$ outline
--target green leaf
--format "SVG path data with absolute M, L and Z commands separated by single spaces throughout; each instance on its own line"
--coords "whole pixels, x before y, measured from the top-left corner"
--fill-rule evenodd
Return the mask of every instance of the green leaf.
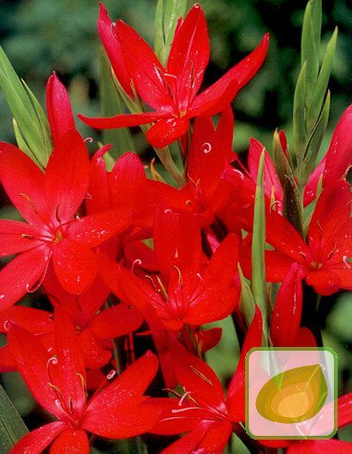
M 186 12 L 187 6 L 187 0 L 166 0 L 164 19 L 164 26 L 165 46 L 165 50 L 166 56 L 168 56 L 174 36 L 175 31 L 179 18 L 184 16 Z
M 41 134 L 43 141 L 44 150 L 47 156 L 47 160 L 48 160 L 52 150 L 53 150 L 54 146 L 52 138 L 51 133 L 49 122 L 45 113 L 43 109 L 37 99 L 24 80 L 22 78 L 22 83 L 24 86 L 32 103 L 34 109 L 38 120 L 38 124 L 40 127 Z
M 158 0 L 155 15 L 154 38 L 154 50 L 161 63 L 165 66 L 166 60 L 165 39 L 164 39 L 163 16 L 163 0 Z
M 329 117 L 330 107 L 330 92 L 328 91 L 322 111 L 317 121 L 309 139 L 306 150 L 303 163 L 300 169 L 300 182 L 303 186 L 308 180 L 310 175 L 314 169 L 317 156 L 319 152 L 320 148 L 327 126 Z
M 305 62 L 301 69 L 297 82 L 295 90 L 293 108 L 293 129 L 294 151 L 298 164 L 302 161 L 306 143 L 307 136 L 306 132 L 305 119 L 305 108 L 306 86 L 306 76 L 307 66 Z
M 116 89 L 110 65 L 105 52 L 101 47 L 100 52 L 100 84 L 99 88 L 100 92 L 100 108 L 102 117 L 107 117 L 124 113 L 121 98 Z M 120 128 L 116 129 L 103 131 L 103 144 L 112 143 L 112 151 L 115 158 L 127 151 L 134 151 L 134 144 L 129 129 L 125 128 Z
M 27 145 L 23 151 L 27 153 L 36 163 L 45 168 L 51 150 L 50 147 L 51 139 L 47 123 L 44 119 L 45 115 L 37 100 L 27 86 L 21 82 L 1 47 L 0 48 L 0 84 L 10 109 L 16 121 L 18 131 Z
M 306 8 L 303 22 L 301 46 L 301 54 L 302 68 L 305 62 L 307 67 L 306 74 L 306 105 L 308 104 L 308 100 L 312 95 L 319 68 L 319 48 L 315 39 L 316 35 L 319 35 L 319 41 L 320 41 L 321 23 L 316 25 L 313 21 L 313 17 L 312 10 L 317 2 L 309 2 Z
M 238 268 L 241 286 L 240 303 L 240 311 L 244 316 L 246 323 L 248 329 L 255 314 L 255 303 L 252 292 L 243 275 L 240 265 L 238 265 Z
M 328 44 L 321 69 L 318 77 L 315 84 L 313 94 L 309 108 L 307 114 L 307 122 L 308 128 L 312 128 L 317 120 L 320 114 L 326 95 L 326 93 L 332 68 L 333 59 L 335 54 L 338 32 L 337 28 L 335 28 L 334 32 Z
M 24 436 L 28 433 L 28 430 L 13 404 L 2 387 L 0 385 L 0 452 L 4 453 L 9 452 L 12 447 Z
M 255 195 L 254 214 L 252 248 L 252 276 L 251 289 L 253 294 L 254 300 L 259 307 L 262 313 L 264 326 L 263 333 L 267 333 L 267 299 L 266 277 L 265 268 L 265 204 L 263 178 L 264 168 L 264 158 L 265 154 L 263 149 L 259 163 L 256 190 Z

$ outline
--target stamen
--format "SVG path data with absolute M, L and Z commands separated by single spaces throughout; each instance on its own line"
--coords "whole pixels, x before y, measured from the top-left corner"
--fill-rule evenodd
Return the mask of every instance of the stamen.
M 212 145 L 209 142 L 205 142 L 201 147 L 201 151 L 205 154 L 206 154 L 210 153 L 212 149 Z
M 131 269 L 131 273 L 134 274 L 134 268 L 136 265 L 140 265 L 142 264 L 142 260 L 137 258 L 137 260 L 136 258 L 132 264 Z
M 174 267 L 178 273 L 178 281 L 179 285 L 181 288 L 182 290 L 183 286 L 183 281 L 181 272 L 179 268 L 175 265 L 174 266 Z
M 181 398 L 178 404 L 178 406 L 180 406 L 181 407 L 184 401 L 191 393 L 190 391 L 189 391 L 185 393 Z
M 349 260 L 348 256 L 343 256 L 343 259 L 342 260 L 345 265 L 348 269 L 351 269 L 351 266 L 349 262 L 347 261 Z
M 214 386 L 214 384 L 205 376 L 199 371 L 191 365 L 190 364 L 190 368 L 199 376 L 205 381 L 212 386 Z
M 85 394 L 88 395 L 87 389 L 86 382 L 83 375 L 78 372 L 75 373 L 80 377 L 81 381 L 82 388 Z
M 24 233 L 22 234 L 21 235 L 22 238 L 32 240 L 36 238 L 33 236 L 34 235 Z
M 159 284 L 164 297 L 167 302 L 169 299 L 167 292 L 164 286 L 159 277 L 160 276 L 156 276 L 156 278 Z
M 328 258 L 329 260 L 337 249 L 337 245 L 335 241 L 334 244 L 332 251 L 328 254 L 327 258 Z
M 172 409 L 171 412 L 175 414 L 175 413 L 179 413 L 191 410 L 202 410 L 202 408 L 200 407 L 196 407 L 196 406 L 194 407 L 189 407 L 176 409 Z

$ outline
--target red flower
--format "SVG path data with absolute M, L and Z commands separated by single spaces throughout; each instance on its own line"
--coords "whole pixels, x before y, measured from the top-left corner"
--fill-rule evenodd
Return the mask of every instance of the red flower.
M 255 74 L 263 63 L 268 48 L 268 35 L 265 35 L 260 45 L 247 57 L 229 71 L 213 85 L 198 95 L 197 94 L 202 82 L 205 69 L 209 60 L 209 38 L 204 13 L 198 3 L 190 11 L 184 21 L 179 23 L 171 48 L 166 68 L 164 68 L 149 45 L 130 27 L 120 20 L 113 24 L 107 16 L 105 8 L 101 6 L 99 21 L 99 30 L 103 43 L 112 62 L 116 75 L 129 95 L 132 96 L 132 91 L 126 80 L 129 78 L 140 97 L 156 111 L 129 115 L 119 115 L 109 118 L 88 118 L 81 115 L 79 117 L 90 126 L 105 129 L 156 123 L 148 130 L 147 139 L 153 146 L 162 147 L 171 143 L 186 133 L 191 118 L 201 115 L 213 115 L 223 110 L 228 103 L 232 101 L 238 90 L 244 86 Z
M 150 429 L 158 420 L 158 411 L 148 404 L 148 398 L 142 394 L 153 379 L 158 367 L 157 357 L 149 352 L 133 364 L 114 381 L 96 394 L 87 402 L 86 389 L 86 374 L 82 355 L 76 341 L 76 334 L 72 323 L 65 312 L 58 308 L 55 314 L 55 357 L 51 356 L 37 338 L 26 330 L 9 322 L 8 327 L 8 338 L 11 352 L 16 361 L 18 369 L 31 392 L 40 405 L 59 420 L 38 428 L 21 439 L 11 451 L 12 454 L 25 452 L 40 453 L 54 441 L 53 449 L 57 452 L 66 452 L 67 447 L 81 453 L 89 453 L 89 444 L 86 431 L 108 438 L 124 438 L 136 436 Z
M 333 187 L 338 180 L 346 177 L 347 174 L 352 165 L 352 141 L 350 132 L 352 127 L 352 104 L 346 110 L 340 119 L 333 134 L 329 148 L 324 157 L 312 174 L 305 188 L 304 197 L 304 204 L 307 205 L 315 199 L 317 188 L 320 179 L 322 179 L 322 188 Z
M 222 453 L 232 431 L 236 429 L 237 423 L 245 420 L 245 356 L 251 348 L 261 346 L 262 340 L 262 321 L 260 311 L 256 307 L 256 312 L 248 332 L 242 349 L 238 366 L 230 385 L 226 399 L 221 383 L 212 369 L 203 361 L 180 348 L 174 350 L 174 363 L 176 375 L 185 392 L 181 399 L 152 399 L 153 404 L 162 410 L 160 422 L 152 429 L 152 433 L 165 434 L 176 434 L 184 432 L 190 432 L 163 452 L 167 453 L 194 452 Z
M 96 259 L 92 249 L 113 235 L 126 228 L 129 219 L 126 212 L 106 212 L 81 218 L 75 218 L 75 214 L 85 197 L 89 180 L 89 165 L 88 154 L 83 140 L 76 130 L 70 130 L 58 138 L 55 148 L 50 157 L 45 174 L 19 149 L 9 144 L 0 143 L 0 179 L 11 200 L 27 222 L 0 220 L 1 256 L 21 253 L 0 272 L 0 286 L 2 290 L 0 297 L 0 307 L 3 309 L 10 306 L 20 299 L 27 291 L 32 291 L 40 285 L 45 277 L 49 262 L 53 263 L 56 274 L 63 287 L 70 293 L 79 294 L 96 278 Z
M 153 311 L 166 327 L 175 330 L 180 330 L 184 324 L 199 325 L 224 318 L 232 311 L 238 300 L 238 293 L 233 281 L 237 270 L 237 259 L 238 241 L 236 235 L 229 235 L 223 242 L 208 262 L 202 253 L 201 246 L 201 237 L 198 227 L 194 224 L 192 215 L 186 212 L 180 213 L 174 213 L 169 209 L 160 208 L 157 214 L 154 229 L 154 248 L 161 275 L 151 275 L 145 279 L 139 278 L 122 266 L 101 255 L 99 263 L 101 264 L 100 272 L 109 287 L 118 297 L 136 306 L 144 313 Z
M 345 180 L 340 180 L 334 186 L 324 189 L 319 198 L 310 223 L 306 243 L 288 220 L 273 211 L 267 211 L 266 224 L 266 241 L 276 249 L 275 251 L 266 250 L 266 273 L 268 282 L 282 282 L 294 261 L 302 271 L 302 277 L 306 279 L 307 283 L 315 288 L 316 292 L 322 295 L 329 295 L 341 289 L 352 289 L 352 270 L 349 260 L 352 254 L 352 219 L 350 215 L 352 196 L 350 185 Z M 248 272 L 248 248 L 244 247 L 241 256 L 241 263 Z

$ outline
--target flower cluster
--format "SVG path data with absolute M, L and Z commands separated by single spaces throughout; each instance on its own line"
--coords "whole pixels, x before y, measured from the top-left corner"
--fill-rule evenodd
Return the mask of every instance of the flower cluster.
M 209 62 L 210 48 L 205 16 L 199 4 L 195 4 L 184 19 L 179 18 L 167 60 L 164 65 L 143 38 L 121 20 L 113 24 L 102 4 L 97 27 L 110 62 L 115 82 L 133 110 L 108 118 L 79 117 L 92 127 L 103 129 L 148 125 L 145 136 L 179 186 L 171 186 L 152 168 L 153 178 L 147 178 L 144 165 L 137 154 L 128 151 L 107 167 L 110 145 L 104 145 L 90 156 L 85 141 L 77 131 L 67 92 L 54 73 L 47 83 L 47 111 L 53 148 L 43 169 L 18 147 L 0 142 L 0 181 L 22 220 L 0 220 L 0 256 L 13 256 L 0 273 L 0 330 L 7 335 L 7 344 L 0 349 L 0 370 L 20 372 L 34 398 L 55 419 L 24 436 L 13 448 L 11 453 L 40 453 L 50 446 L 51 452 L 89 452 L 91 441 L 86 433 L 110 439 L 123 439 L 147 433 L 166 435 L 187 434 L 170 443 L 164 453 L 222 453 L 233 432 L 251 449 L 286 448 L 289 454 L 312 452 L 350 452 L 350 444 L 339 440 L 276 441 L 253 441 L 245 433 L 245 355 L 253 346 L 308 347 L 320 345 L 319 335 L 301 318 L 304 305 L 314 304 L 303 297 L 308 285 L 319 295 L 330 295 L 342 289 L 352 290 L 352 229 L 351 212 L 352 194 L 348 178 L 352 146 L 352 106 L 347 109 L 340 120 L 322 162 L 305 182 L 295 168 L 284 132 L 276 133 L 274 161 L 261 143 L 252 138 L 245 163 L 232 149 L 234 121 L 231 103 L 239 90 L 253 78 L 265 60 L 270 36 L 265 35 L 257 48 L 211 86 L 201 91 L 204 72 Z M 232 316 L 242 344 L 237 368 L 234 360 L 232 379 L 226 390 L 211 367 L 204 361 L 204 354 L 220 342 L 222 331 L 206 325 Z M 51 306 L 46 310 L 17 304 L 28 293 L 45 294 Z M 351 423 L 352 394 L 346 394 L 339 399 L 339 427 Z M 174 164 L 168 145 L 178 144 L 183 165 L 182 171 Z M 312 212 L 302 225 L 303 207 L 310 206 Z M 149 347 L 135 348 L 136 339 L 144 339 Z M 279 288 L 269 296 L 268 288 Z

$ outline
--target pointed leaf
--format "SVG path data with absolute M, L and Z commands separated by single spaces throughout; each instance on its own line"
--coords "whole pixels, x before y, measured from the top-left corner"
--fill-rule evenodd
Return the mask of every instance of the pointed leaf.
M 2 452 L 9 452 L 10 448 L 12 448 L 16 442 L 28 433 L 28 430 L 13 404 L 5 392 L 2 386 L 0 384 L 0 448 Z
M 264 162 L 265 156 L 264 151 L 262 151 L 258 167 L 258 173 L 255 197 L 253 228 L 252 251 L 252 280 L 251 287 L 254 299 L 258 305 L 263 315 L 263 319 L 266 320 L 267 310 L 267 294 L 265 274 L 265 255 L 264 251 L 265 247 L 266 228 L 265 211 L 264 189 L 263 185 L 264 169 Z

